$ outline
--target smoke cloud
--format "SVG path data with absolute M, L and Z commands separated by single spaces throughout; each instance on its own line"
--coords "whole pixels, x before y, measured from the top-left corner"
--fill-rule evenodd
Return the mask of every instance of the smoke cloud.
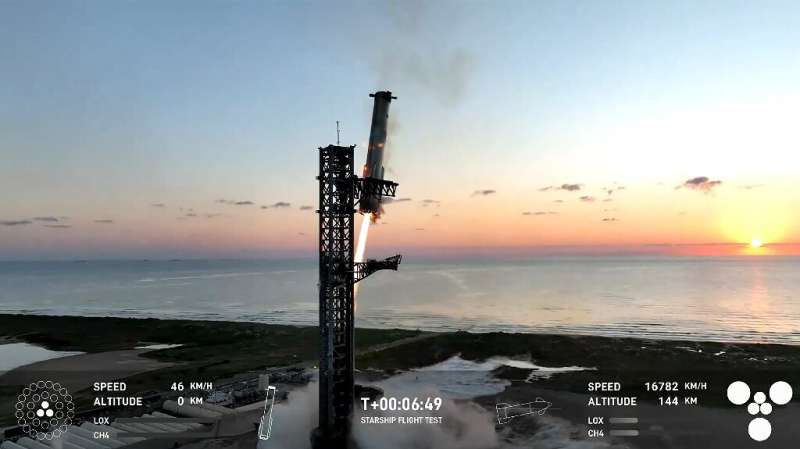
M 379 33 L 370 36 L 368 52 L 370 56 L 368 61 L 375 72 L 379 88 L 408 89 L 416 88 L 434 98 L 444 106 L 451 107 L 458 105 L 465 97 L 477 62 L 474 53 L 464 48 L 447 48 L 441 45 L 431 45 L 423 32 L 423 27 L 428 28 L 424 31 L 441 28 L 441 19 L 432 16 L 427 9 L 427 5 L 420 0 L 387 4 L 388 26 Z M 390 127 L 396 128 L 397 123 L 392 124 L 392 117 L 390 113 Z M 456 14 L 457 10 L 451 10 L 450 14 Z M 385 35 L 384 39 L 374 39 Z

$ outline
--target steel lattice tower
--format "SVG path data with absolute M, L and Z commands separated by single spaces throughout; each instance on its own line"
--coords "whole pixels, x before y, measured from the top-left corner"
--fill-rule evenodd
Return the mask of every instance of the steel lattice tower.
M 358 201 L 379 199 L 384 196 L 394 196 L 397 183 L 370 178 L 359 178 L 354 175 L 354 146 L 347 147 L 330 145 L 319 150 L 319 300 L 320 357 L 319 370 L 319 427 L 312 434 L 312 443 L 315 448 L 328 449 L 338 449 L 347 447 L 353 410 L 355 350 L 354 345 L 354 283 L 383 268 L 396 270 L 401 260 L 399 255 L 381 261 L 371 260 L 361 263 L 354 263 L 354 221 L 355 207 Z
M 353 161 L 354 147 L 331 146 L 320 148 L 319 203 L 319 311 L 321 346 L 321 353 L 319 371 L 320 431 L 329 437 L 338 440 L 344 440 L 349 432 L 349 418 L 352 413 L 353 396 L 354 346 L 353 292 L 354 238 L 354 172 Z

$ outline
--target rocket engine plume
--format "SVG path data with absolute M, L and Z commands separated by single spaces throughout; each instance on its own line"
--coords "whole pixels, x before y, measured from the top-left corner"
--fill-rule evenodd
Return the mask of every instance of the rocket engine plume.
M 372 220 L 370 215 L 363 215 L 364 219 L 363 219 L 359 234 L 354 260 L 356 263 L 364 261 L 366 246 L 370 224 Z
M 365 259 L 366 246 L 370 224 L 372 221 L 372 214 L 365 214 L 362 221 L 354 257 L 354 262 L 357 263 L 363 262 Z M 354 285 L 354 297 L 358 294 L 359 282 Z

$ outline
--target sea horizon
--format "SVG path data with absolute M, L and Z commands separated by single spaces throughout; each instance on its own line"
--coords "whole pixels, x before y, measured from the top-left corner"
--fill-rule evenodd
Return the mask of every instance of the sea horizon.
M 681 340 L 800 344 L 800 281 L 791 275 L 800 269 L 800 256 L 709 256 L 620 255 L 535 257 L 483 260 L 474 258 L 429 260 L 406 258 L 397 273 L 378 273 L 360 285 L 355 321 L 359 327 L 484 332 L 551 333 Z M 277 260 L 209 259 L 46 261 L 0 262 L 0 280 L 6 287 L 0 294 L 0 313 L 76 316 L 102 316 L 256 322 L 292 325 L 317 325 L 317 266 L 314 257 Z

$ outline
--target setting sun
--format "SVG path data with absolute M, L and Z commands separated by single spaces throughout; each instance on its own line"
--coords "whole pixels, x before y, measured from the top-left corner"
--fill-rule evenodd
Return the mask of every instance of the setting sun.
M 750 246 L 753 248 L 758 248 L 762 247 L 763 243 L 761 240 L 757 239 L 753 239 L 752 241 L 751 239 Z

